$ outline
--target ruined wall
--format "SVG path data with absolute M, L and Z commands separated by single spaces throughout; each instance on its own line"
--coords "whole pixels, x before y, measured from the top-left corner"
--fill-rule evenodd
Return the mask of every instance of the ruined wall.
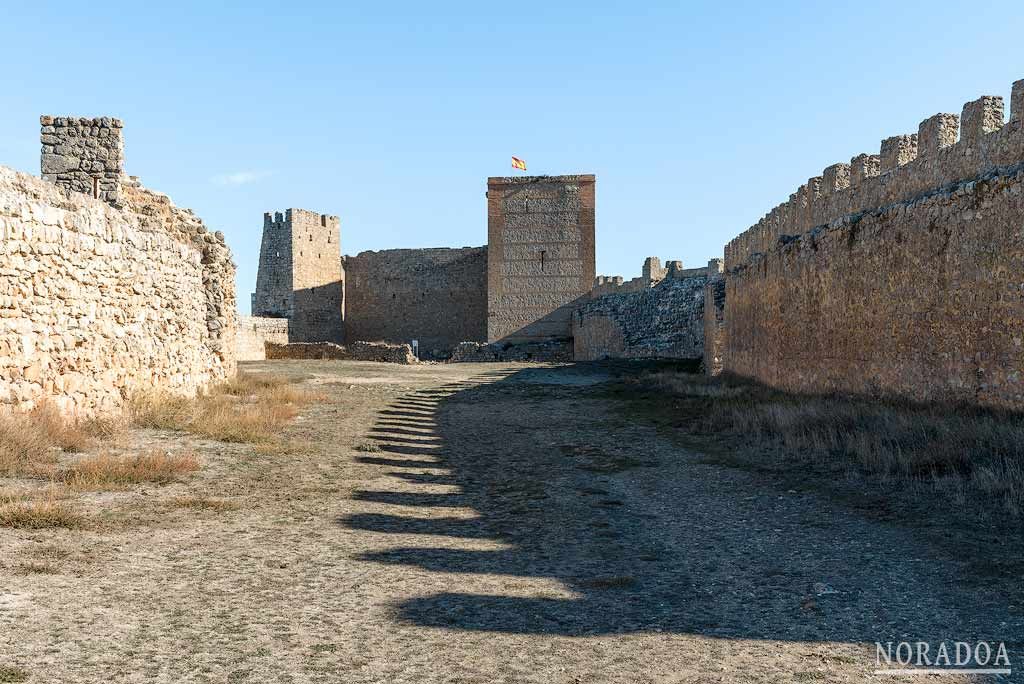
M 252 296 L 252 315 L 259 317 L 289 318 L 291 339 L 296 342 L 339 341 L 344 340 L 343 308 L 344 286 L 340 255 L 340 225 L 338 217 L 300 209 L 289 209 L 283 213 L 265 213 L 256 291 Z
M 270 342 L 277 344 L 288 344 L 289 338 L 289 319 L 244 316 L 240 316 L 238 320 L 236 339 L 236 361 L 257 361 L 266 359 L 266 352 L 265 343 Z
M 940 114 L 923 121 L 917 134 L 885 139 L 879 156 L 859 155 L 849 164 L 833 165 L 801 187 L 788 201 L 726 247 L 726 370 L 790 390 L 901 395 L 920 400 L 949 400 L 1024 408 L 1024 235 L 1020 229 L 1024 219 L 1024 80 L 1013 86 L 1010 123 L 1003 125 L 1002 97 L 983 97 L 964 106 L 962 116 Z
M 595 178 L 591 175 L 488 178 L 488 220 L 487 341 L 527 342 L 571 335 L 573 304 L 590 291 L 595 275 Z
M 656 280 L 652 282 L 652 272 L 646 268 L 641 279 L 652 285 L 636 290 L 606 294 L 601 286 L 596 287 L 589 301 L 582 302 L 575 309 L 572 320 L 573 354 L 575 360 L 598 360 L 606 358 L 665 358 L 698 359 L 703 358 L 705 288 L 707 269 L 691 269 L 687 272 L 674 267 L 671 272 L 653 273 Z M 652 265 L 652 260 L 648 259 L 646 266 Z
M 120 188 L 124 163 L 123 125 L 120 119 L 105 117 L 97 118 L 57 117 L 44 115 L 40 117 L 42 150 L 41 163 L 42 178 L 66 190 L 86 194 L 115 205 L 120 205 Z
M 410 345 L 363 342 L 356 342 L 343 346 L 328 342 L 316 343 L 300 343 L 280 344 L 268 342 L 265 347 L 267 359 L 277 360 L 281 359 L 330 360 L 350 360 L 410 364 L 418 363 Z
M 704 339 L 703 364 L 705 373 L 710 376 L 720 375 L 724 368 L 727 343 L 725 319 L 726 283 L 723 270 L 724 264 L 721 259 L 712 259 L 709 263 L 707 280 L 704 292 Z
M 234 268 L 221 234 L 210 234 L 192 214 L 173 206 L 166 197 L 135 187 L 123 187 L 124 211 L 87 195 L 62 191 L 51 183 L 0 166 L 0 407 L 27 410 L 45 400 L 68 414 L 89 415 L 117 410 L 131 392 L 158 389 L 190 394 L 234 373 Z
M 348 341 L 381 341 L 408 343 L 414 339 L 419 341 L 421 354 L 443 356 L 461 341 L 482 341 L 486 338 L 487 270 L 488 251 L 486 247 L 454 249 L 444 248 L 369 251 L 345 258 L 347 298 L 345 315 Z

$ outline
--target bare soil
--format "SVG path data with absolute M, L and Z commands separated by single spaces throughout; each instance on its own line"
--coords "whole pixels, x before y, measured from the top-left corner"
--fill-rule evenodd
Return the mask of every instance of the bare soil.
M 931 520 L 882 514 L 851 496 L 837 496 L 826 475 L 793 468 L 755 468 L 714 451 L 687 446 L 615 390 L 616 376 L 607 367 L 476 364 L 405 366 L 357 362 L 277 361 L 245 364 L 248 371 L 289 375 L 323 395 L 286 428 L 286 449 L 222 443 L 170 431 L 133 430 L 130 449 L 194 450 L 203 467 L 182 482 L 76 495 L 75 504 L 90 522 L 81 530 L 0 530 L 0 681 L 59 682 L 651 682 L 817 682 L 908 681 L 875 675 L 875 641 L 1005 641 L 1015 664 L 1024 672 L 1024 594 L 1018 572 L 1020 540 L 970 545 L 955 526 L 941 535 L 941 511 Z M 15 491 L 25 482 L 0 479 L 0 491 Z

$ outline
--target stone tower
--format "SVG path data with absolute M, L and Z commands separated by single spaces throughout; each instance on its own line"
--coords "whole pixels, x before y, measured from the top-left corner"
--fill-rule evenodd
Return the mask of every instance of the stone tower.
M 59 117 L 44 115 L 40 117 L 41 133 L 41 172 L 43 179 L 65 189 L 89 195 L 116 206 L 120 206 L 121 186 L 124 175 L 123 123 L 119 119 L 108 117 L 93 118 Z
M 589 293 L 595 278 L 595 175 L 568 175 L 564 176 L 494 177 L 488 179 L 488 304 L 487 341 L 525 342 L 571 337 L 572 303 Z
M 265 213 L 256 291 L 252 296 L 252 316 L 289 318 L 289 341 L 294 342 L 344 342 L 343 309 L 344 286 L 341 259 L 339 217 L 301 209 L 288 209 L 284 214 Z

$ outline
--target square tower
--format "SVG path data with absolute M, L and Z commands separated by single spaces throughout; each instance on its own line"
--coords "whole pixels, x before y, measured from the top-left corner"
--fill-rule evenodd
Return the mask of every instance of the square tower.
M 67 190 L 86 194 L 116 206 L 120 205 L 122 180 L 124 173 L 124 157 L 123 124 L 121 120 L 109 117 L 91 118 L 44 116 L 40 117 L 41 133 L 41 172 L 43 179 Z
M 288 209 L 285 213 L 265 214 L 256 290 L 252 297 L 252 316 L 289 318 L 289 339 L 293 342 L 343 342 L 343 277 L 341 264 L 340 225 L 338 217 L 301 209 Z
M 488 306 L 487 341 L 523 342 L 571 337 L 572 304 L 590 291 L 596 275 L 595 254 L 595 175 L 568 175 L 564 176 L 494 177 L 488 179 Z

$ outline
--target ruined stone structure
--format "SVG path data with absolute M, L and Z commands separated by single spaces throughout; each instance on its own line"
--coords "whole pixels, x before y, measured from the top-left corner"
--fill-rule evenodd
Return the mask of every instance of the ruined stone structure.
M 46 401 L 66 413 L 84 416 L 116 411 L 132 392 L 158 390 L 192 394 L 234 373 L 235 322 L 234 265 L 221 233 L 210 233 L 197 216 L 124 176 L 121 164 L 121 123 L 114 119 L 85 119 L 43 116 L 41 122 L 44 173 L 52 183 L 0 166 L 0 408 L 26 410 Z M 99 173 L 98 191 L 88 179 Z
M 258 317 L 288 318 L 290 340 L 297 342 L 344 341 L 343 312 L 344 296 L 342 266 L 340 260 L 340 230 L 338 217 L 300 209 L 289 209 L 283 213 L 265 213 L 256 291 L 252 296 L 252 315 Z
M 984 97 L 964 105 L 961 115 L 939 114 L 922 122 L 917 133 L 883 140 L 879 156 L 859 155 L 848 164 L 831 165 L 726 247 L 725 371 L 790 390 L 805 392 L 843 392 L 907 396 L 916 400 L 961 401 L 994 406 L 1024 408 L 1024 198 L 1024 80 L 1013 84 L 1010 121 L 1004 125 L 1002 97 Z
M 448 358 L 460 342 L 533 345 L 557 338 L 564 349 L 570 336 L 572 306 L 589 292 L 594 276 L 595 178 L 591 175 L 488 179 L 488 246 L 478 247 L 385 250 L 341 257 L 337 218 L 294 209 L 281 214 L 265 216 L 256 292 L 251 296 L 254 317 L 288 319 L 290 342 L 334 342 L 379 341 L 393 343 L 418 342 L 422 358 Z M 546 346 L 509 352 L 505 346 L 498 351 L 486 350 L 479 354 L 546 355 Z
M 591 175 L 488 178 L 488 308 L 487 341 L 528 342 L 570 335 L 573 306 L 590 291 L 595 277 L 595 177 Z
M 266 359 L 266 343 L 289 344 L 289 320 L 285 318 L 278 318 L 239 316 L 236 335 L 237 343 L 237 350 L 236 357 L 237 361 L 257 361 Z
M 347 339 L 399 343 L 418 340 L 421 357 L 444 357 L 461 341 L 483 341 L 486 337 L 487 307 L 487 247 L 466 248 L 405 249 L 364 252 L 344 259 L 347 297 L 345 314 Z
M 704 294 L 704 335 L 703 366 L 706 373 L 710 376 L 720 375 L 724 368 L 724 356 L 727 346 L 725 318 L 726 285 L 724 273 L 724 263 L 722 259 L 713 259 L 709 262 Z
M 708 281 L 709 268 L 683 269 L 681 261 L 668 261 L 664 269 L 657 257 L 649 257 L 644 264 L 641 277 L 625 282 L 618 276 L 612 277 L 600 276 L 596 278 L 588 300 L 576 305 L 572 321 L 572 334 L 575 360 L 598 360 L 608 358 L 667 358 L 701 360 L 704 354 L 705 316 L 705 286 Z
M 123 123 L 119 119 L 107 117 L 97 118 L 59 117 L 43 116 L 40 121 L 42 150 L 41 161 L 41 172 L 43 179 L 49 181 L 66 190 L 89 195 L 116 206 L 120 204 L 120 190 L 124 167 Z
M 412 351 L 411 345 L 406 344 L 396 344 L 361 342 L 356 342 L 343 346 L 328 342 L 314 343 L 296 343 L 280 344 L 267 342 L 265 349 L 267 359 L 355 360 L 404 364 L 413 364 L 418 362 Z

